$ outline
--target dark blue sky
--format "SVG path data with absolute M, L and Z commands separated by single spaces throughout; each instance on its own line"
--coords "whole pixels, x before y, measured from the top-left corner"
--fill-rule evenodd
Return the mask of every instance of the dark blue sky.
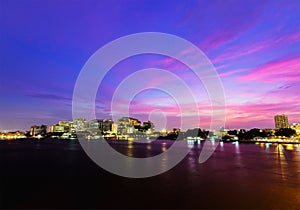
M 208 57 L 216 68 L 223 82 L 227 103 L 227 121 L 226 126 L 231 128 L 274 127 L 273 115 L 284 113 L 288 115 L 291 122 L 300 122 L 300 0 L 274 1 L 245 1 L 235 0 L 217 1 L 183 1 L 151 0 L 95 1 L 27 0 L 0 0 L 0 67 L 1 71 L 0 84 L 1 101 L 0 120 L 0 130 L 28 129 L 32 124 L 52 124 L 60 120 L 72 120 L 72 95 L 77 76 L 86 61 L 94 52 L 105 44 L 122 36 L 134 33 L 152 31 L 170 33 L 188 40 L 200 48 Z M 155 56 L 145 56 L 125 61 L 108 75 L 108 81 L 103 83 L 104 92 L 98 94 L 98 103 L 102 106 L 108 106 L 114 89 L 117 85 L 117 81 L 122 81 L 125 75 L 145 65 L 171 69 L 180 72 L 184 68 L 179 64 L 166 62 L 166 58 Z M 164 97 L 161 93 L 148 91 L 135 99 L 131 111 L 145 120 L 145 113 L 157 108 L 157 103 L 149 102 L 149 98 Z M 163 111 L 176 118 L 176 106 L 170 102 L 169 106 L 163 105 Z M 126 74 L 118 73 L 118 69 L 129 69 Z M 100 117 L 109 117 L 108 113 L 98 113 Z M 203 114 L 205 118 L 205 105 L 203 105 Z M 110 83 L 114 77 L 115 84 Z M 165 103 L 169 104 L 167 97 Z

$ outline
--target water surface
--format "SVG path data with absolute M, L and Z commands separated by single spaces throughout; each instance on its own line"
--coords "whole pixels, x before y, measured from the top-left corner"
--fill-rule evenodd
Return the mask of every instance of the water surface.
M 202 164 L 198 164 L 198 158 L 202 148 L 203 144 L 190 144 L 191 150 L 184 160 L 171 170 L 158 176 L 141 179 L 133 179 L 121 177 L 109 173 L 99 167 L 88 158 L 77 141 L 44 139 L 42 140 L 0 141 L 0 157 L 1 177 L 0 188 L 1 208 L 256 208 L 279 208 L 283 209 L 300 208 L 300 145 L 294 144 L 256 144 L 234 143 L 221 143 L 208 161 Z M 147 144 L 123 143 L 111 144 L 116 150 L 129 156 L 138 157 L 149 157 L 165 151 L 173 142 L 165 140 Z

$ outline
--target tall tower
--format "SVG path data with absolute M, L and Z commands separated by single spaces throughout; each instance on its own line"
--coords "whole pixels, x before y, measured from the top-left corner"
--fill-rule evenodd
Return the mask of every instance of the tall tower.
M 288 117 L 286 115 L 282 114 L 283 115 L 275 115 L 274 117 L 276 129 L 285 128 L 289 128 Z

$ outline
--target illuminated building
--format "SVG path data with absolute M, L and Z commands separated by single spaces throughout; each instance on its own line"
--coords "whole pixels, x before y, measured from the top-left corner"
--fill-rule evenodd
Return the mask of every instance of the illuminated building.
M 71 121 L 59 121 L 59 125 L 61 126 L 65 126 L 64 127 L 65 132 L 73 132 L 71 133 L 75 132 L 74 123 Z
M 298 123 L 294 123 L 290 125 L 290 129 L 291 128 L 295 130 L 297 135 L 299 136 L 300 134 L 300 124 Z
M 287 128 L 289 128 L 288 117 L 286 115 L 282 114 L 283 115 L 276 115 L 274 116 L 275 124 L 276 129 Z
M 74 120 L 74 127 L 76 131 L 86 131 L 86 130 L 88 127 L 88 123 L 87 119 L 83 118 L 78 118 Z
M 107 133 L 113 133 L 114 125 L 114 121 L 109 119 L 94 119 L 96 120 L 91 120 L 89 123 L 89 130 L 93 130 L 95 131 L 99 130 L 100 132 Z
M 113 129 L 113 127 L 114 121 L 109 119 L 106 119 L 101 122 L 101 126 L 100 129 L 104 132 L 108 133 L 112 133 Z
M 41 136 L 45 136 L 47 132 L 47 126 L 45 125 L 38 126 L 34 125 L 35 126 L 31 126 L 30 131 L 30 136 L 34 137 Z
M 12 140 L 17 139 L 26 138 L 25 132 L 15 131 L 16 132 L 1 133 L 0 135 L 0 139 L 8 140 Z
M 67 132 L 68 130 L 68 126 L 66 130 L 65 127 L 65 126 L 57 124 L 53 125 L 51 125 L 48 130 L 48 132 L 52 133 L 53 132 Z
M 118 133 L 123 134 L 131 134 L 137 132 L 138 130 L 141 126 L 141 121 L 138 120 L 134 118 L 127 117 L 123 117 L 118 120 Z
M 68 132 L 74 133 L 75 131 L 74 127 L 73 122 L 65 121 L 60 121 L 58 122 L 60 123 L 49 126 L 48 131 L 50 133 L 57 132 L 61 133 Z
M 118 129 L 118 125 L 114 123 L 112 125 L 112 133 L 117 134 L 118 130 L 116 129 Z

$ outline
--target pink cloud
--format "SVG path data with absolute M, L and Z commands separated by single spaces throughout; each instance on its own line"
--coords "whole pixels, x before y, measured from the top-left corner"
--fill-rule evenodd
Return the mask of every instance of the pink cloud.
M 235 44 L 233 47 L 229 47 L 225 52 L 216 57 L 211 60 L 215 64 L 221 62 L 232 60 L 251 55 L 252 54 L 269 50 L 283 46 L 289 45 L 300 40 L 300 32 L 296 32 L 294 33 L 284 35 L 280 35 L 277 33 L 272 34 L 271 37 L 262 41 L 255 42 L 251 44 L 247 43 L 246 45 L 238 45 L 238 49 Z
M 278 59 L 262 65 L 254 69 L 249 73 L 238 77 L 238 80 L 246 81 L 257 80 L 264 82 L 277 82 L 284 81 L 282 82 L 291 81 L 300 81 L 300 57 L 295 57 L 297 58 L 285 59 Z
M 289 116 L 289 122 L 295 122 L 300 121 L 300 102 L 296 102 L 290 103 L 283 102 L 279 103 L 275 103 L 253 104 L 243 104 L 239 105 L 235 104 L 231 104 L 227 106 L 227 114 L 226 127 L 233 128 L 252 128 L 254 124 L 257 127 L 263 128 L 268 127 L 274 128 L 274 115 L 283 113 Z
M 224 77 L 239 73 L 247 71 L 244 69 L 237 69 L 239 70 L 234 70 L 221 73 L 219 73 L 220 78 L 221 77 Z

